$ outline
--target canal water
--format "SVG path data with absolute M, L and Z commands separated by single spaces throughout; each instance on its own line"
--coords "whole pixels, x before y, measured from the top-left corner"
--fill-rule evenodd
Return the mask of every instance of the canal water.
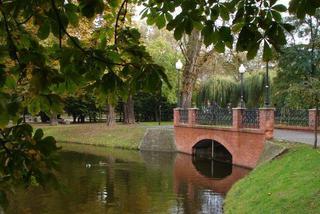
M 216 214 L 223 213 L 223 203 L 225 195 L 234 183 L 246 175 L 249 171 L 245 169 L 226 164 L 193 158 L 188 155 L 164 153 L 129 151 L 88 146 L 63 144 L 63 149 L 60 153 L 60 169 L 58 175 L 61 185 L 60 189 L 43 189 L 39 187 L 33 187 L 27 190 L 18 189 L 10 201 L 10 206 L 5 213 L 31 213 L 35 214 L 86 213 L 90 214 L 111 213 L 123 214 L 127 213 L 138 214 L 151 213 L 155 214 L 168 213 L 205 213 Z

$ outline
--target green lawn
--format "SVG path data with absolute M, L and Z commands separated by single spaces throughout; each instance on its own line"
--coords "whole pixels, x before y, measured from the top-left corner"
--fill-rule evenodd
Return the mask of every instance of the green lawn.
M 33 124 L 34 128 L 43 128 L 45 135 L 54 136 L 57 141 L 62 142 L 69 142 L 85 144 L 103 146 L 118 148 L 129 149 L 138 149 L 140 142 L 144 136 L 145 130 L 149 127 L 157 127 L 159 122 L 142 122 L 134 125 L 128 125 L 118 124 L 113 127 L 108 127 L 103 123 L 95 123 L 63 125 L 52 126 L 40 124 L 34 125 Z M 161 122 L 161 126 L 173 125 L 173 122 Z
M 140 124 L 144 126 L 159 126 L 159 123 L 157 122 L 141 122 Z M 160 125 L 162 126 L 166 126 L 173 125 L 173 122 L 165 121 L 163 122 L 161 122 Z
M 105 146 L 117 148 L 132 149 L 137 149 L 145 133 L 146 127 L 139 125 L 117 125 L 113 127 L 108 127 L 102 123 L 96 124 L 87 124 L 65 125 L 52 126 L 46 125 L 38 125 L 34 128 L 43 128 L 45 135 L 49 135 L 55 137 L 56 140 L 60 142 L 69 142 L 85 144 L 94 145 Z
M 238 213 L 242 214 L 253 213 L 255 214 L 260 213 L 266 214 L 289 213 L 295 214 L 302 213 L 320 213 L 320 149 L 315 150 L 308 146 L 304 145 L 297 145 L 289 149 L 289 152 L 277 159 L 259 166 L 246 177 L 235 184 L 227 195 L 225 202 L 225 214 Z

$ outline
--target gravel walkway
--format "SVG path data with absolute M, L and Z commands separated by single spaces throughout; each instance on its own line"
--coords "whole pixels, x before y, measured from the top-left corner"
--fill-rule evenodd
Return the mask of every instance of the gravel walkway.
M 312 132 L 300 131 L 287 130 L 279 129 L 275 129 L 274 132 L 274 138 L 278 140 L 285 140 L 294 142 L 298 142 L 313 145 L 314 143 L 314 135 Z M 320 135 L 318 132 L 318 138 L 320 141 Z

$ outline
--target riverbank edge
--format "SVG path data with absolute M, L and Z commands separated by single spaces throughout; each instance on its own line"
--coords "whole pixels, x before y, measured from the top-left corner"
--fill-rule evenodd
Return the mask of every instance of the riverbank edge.
M 263 198 L 261 191 L 257 191 L 256 189 L 250 190 L 250 185 L 258 186 L 262 189 L 266 185 L 260 185 L 260 183 L 255 181 L 263 179 L 268 176 L 271 178 L 268 183 L 266 182 L 263 184 L 270 185 L 268 184 L 274 182 L 278 185 L 288 186 L 293 182 L 291 181 L 277 179 L 281 175 L 280 171 L 278 174 L 276 167 L 287 164 L 288 163 L 282 163 L 295 153 L 304 150 L 305 153 L 320 153 L 320 149 L 313 149 L 312 146 L 301 143 L 282 140 L 270 140 L 267 144 L 283 147 L 283 150 L 277 154 L 273 154 L 272 157 L 260 159 L 258 165 L 245 177 L 235 183 L 227 194 L 224 203 L 224 208 L 225 214 L 250 213 L 254 213 L 257 211 L 256 207 L 261 205 L 263 205 L 260 209 L 268 213 L 268 211 L 265 206 L 269 206 L 272 202 L 269 200 L 264 201 L 259 199 L 259 197 Z M 304 167 L 298 166 L 291 168 L 287 167 L 286 169 L 288 174 L 295 174 L 299 173 L 299 169 L 307 169 Z M 288 188 L 300 192 L 312 192 L 313 189 L 305 190 L 305 186 L 302 184 L 301 188 L 288 187 Z M 269 209 L 274 213 L 282 213 L 284 204 L 278 205 L 279 211 L 274 207 Z M 289 210 L 296 210 L 300 207 L 299 203 L 293 204 L 291 202 L 288 213 L 293 213 Z M 280 187 L 279 192 L 268 192 L 267 196 L 285 194 Z M 256 201 L 250 208 L 249 204 L 246 208 L 246 203 L 254 203 L 251 201 Z M 318 170 L 314 166 L 314 170 L 309 169 L 312 176 L 312 172 Z M 315 202 L 316 206 L 320 208 L 320 202 Z M 314 213 L 312 212 L 308 212 L 308 207 L 306 207 L 305 213 Z M 245 198 L 249 195 L 254 198 Z M 316 194 L 320 195 L 320 190 Z M 294 162 L 290 165 L 294 166 Z M 264 175 L 263 172 L 267 172 Z M 320 155 L 319 156 L 319 162 L 320 160 Z M 290 198 L 286 200 L 290 200 Z
M 153 128 L 146 127 L 144 133 L 144 135 L 139 139 L 137 139 L 135 146 L 131 147 L 125 145 L 121 146 L 117 145 L 111 145 L 100 143 L 88 143 L 76 141 L 68 141 L 62 140 L 56 141 L 59 143 L 66 144 L 89 145 L 99 147 L 109 148 L 114 149 L 118 149 L 138 151 L 162 152 L 177 152 L 174 139 L 174 133 L 172 128 L 160 127 L 151 127 Z
M 139 150 L 139 146 L 142 139 L 148 127 L 142 126 L 137 124 L 133 125 L 116 125 L 108 128 L 105 124 L 87 124 L 75 125 L 71 125 L 45 126 L 33 126 L 34 130 L 35 129 L 41 128 L 46 136 L 53 136 L 57 142 L 87 145 L 102 147 L 122 149 L 129 150 Z
M 116 149 L 127 150 L 136 151 L 140 151 L 139 147 L 134 147 L 118 146 L 112 146 L 105 144 L 86 143 L 73 141 L 57 141 L 58 144 L 68 144 L 81 145 L 92 146 L 105 148 Z

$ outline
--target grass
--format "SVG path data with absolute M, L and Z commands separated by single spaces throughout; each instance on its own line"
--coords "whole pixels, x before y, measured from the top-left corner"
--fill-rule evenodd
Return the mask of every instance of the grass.
M 42 128 L 45 134 L 52 136 L 59 142 L 69 142 L 92 145 L 103 146 L 117 148 L 127 149 L 131 149 L 137 150 L 147 128 L 152 127 L 158 127 L 158 122 L 142 122 L 134 125 L 128 125 L 118 124 L 113 127 L 108 127 L 103 123 L 80 124 L 62 125 L 54 126 L 39 124 L 33 126 L 36 128 Z M 173 125 L 173 122 L 161 122 L 161 126 Z
M 138 163 L 142 163 L 144 162 L 142 157 L 139 152 L 140 151 L 136 151 L 121 149 L 113 148 L 98 146 L 85 145 L 81 144 L 67 143 L 57 143 L 59 144 L 57 145 L 62 147 L 62 151 L 66 152 L 67 151 L 80 153 L 89 154 L 102 157 L 107 157 L 111 156 L 115 159 L 121 160 L 127 162 Z
M 113 127 L 108 127 L 103 123 L 79 124 L 63 125 L 53 126 L 41 124 L 35 124 L 33 128 L 42 128 L 45 134 L 46 135 L 53 136 L 59 142 L 70 142 L 75 143 L 109 147 L 127 149 L 131 149 L 137 150 L 147 128 L 152 127 L 157 127 L 159 122 L 142 122 L 134 125 L 128 125 L 118 124 Z M 173 122 L 161 122 L 161 126 L 173 125 Z
M 224 209 L 226 214 L 237 213 L 245 214 L 248 213 L 261 213 L 266 214 L 270 213 L 274 214 L 281 213 L 319 213 L 320 209 L 320 149 L 315 150 L 306 145 L 295 145 L 290 148 L 288 152 L 277 159 L 266 163 L 258 167 L 254 170 L 245 178 L 235 184 L 227 195 Z
M 140 124 L 144 126 L 159 126 L 159 123 L 157 122 L 141 122 Z M 165 121 L 160 123 L 162 127 L 163 126 L 166 126 L 173 125 L 173 122 Z
M 36 125 L 35 128 L 42 128 L 45 134 L 52 136 L 59 142 L 70 142 L 84 144 L 110 147 L 128 149 L 138 149 L 140 142 L 145 134 L 146 127 L 139 125 L 117 125 L 113 127 L 108 127 L 102 123 L 97 124 L 92 124 L 60 125 L 56 126 L 42 125 Z

